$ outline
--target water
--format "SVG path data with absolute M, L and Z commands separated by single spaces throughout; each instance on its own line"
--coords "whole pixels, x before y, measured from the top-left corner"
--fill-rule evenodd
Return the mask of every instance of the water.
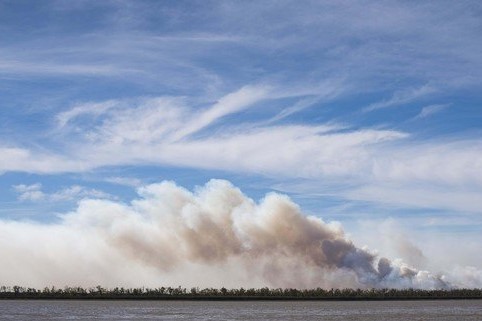
M 355 302 L 345 301 L 341 302 L 311 301 L 183 301 L 42 301 L 16 300 L 0 300 L 0 320 L 20 320 L 25 321 L 36 320 L 224 320 L 321 320 L 325 321 L 338 320 L 348 321 L 352 320 L 369 321 L 427 321 L 431 320 L 444 321 L 482 321 L 482 300 L 432 301 L 381 301 Z

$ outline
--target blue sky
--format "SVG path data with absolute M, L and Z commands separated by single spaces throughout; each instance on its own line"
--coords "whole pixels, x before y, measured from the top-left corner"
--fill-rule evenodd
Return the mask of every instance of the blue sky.
M 52 222 L 60 215 L 76 208 L 79 199 L 102 198 L 123 203 L 134 199 L 137 187 L 170 179 L 190 190 L 214 178 L 228 179 L 256 201 L 272 190 L 290 195 L 307 214 L 341 222 L 357 241 L 375 244 L 378 240 L 363 236 L 368 231 L 394 225 L 430 249 L 441 237 L 452 244 L 464 241 L 468 249 L 458 258 L 474 265 L 482 263 L 473 256 L 480 248 L 482 225 L 482 4 L 478 1 L 335 1 L 0 1 L 0 220 Z

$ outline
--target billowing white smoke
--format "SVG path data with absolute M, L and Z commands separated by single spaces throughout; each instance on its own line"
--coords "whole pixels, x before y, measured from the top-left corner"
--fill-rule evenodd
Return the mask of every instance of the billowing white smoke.
M 346 238 L 339 225 L 326 223 L 318 218 L 304 216 L 298 207 L 287 196 L 271 193 L 257 204 L 228 182 L 221 180 L 212 180 L 193 194 L 169 181 L 151 185 L 139 189 L 140 198 L 127 205 L 112 201 L 87 199 L 80 202 L 76 211 L 61 216 L 60 222 L 53 224 L 4 221 L 0 221 L 0 281 L 7 285 L 18 284 L 36 287 L 74 285 L 91 286 L 99 284 L 106 286 L 156 286 L 167 285 L 229 287 L 295 287 L 299 288 L 326 287 L 391 287 L 444 288 L 450 286 L 442 277 L 410 267 L 402 263 L 378 257 L 365 249 L 359 248 Z

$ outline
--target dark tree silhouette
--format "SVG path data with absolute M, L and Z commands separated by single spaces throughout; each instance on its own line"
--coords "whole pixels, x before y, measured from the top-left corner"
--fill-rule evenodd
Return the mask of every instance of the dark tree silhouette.
M 46 287 L 42 290 L 17 286 L 0 286 L 0 299 L 147 299 L 166 300 L 177 299 L 200 300 L 292 300 L 388 300 L 464 299 L 482 299 L 482 289 L 423 290 L 419 289 L 326 289 L 319 288 L 311 289 L 278 288 L 272 289 L 266 287 L 245 289 L 209 288 L 202 289 L 194 287 L 189 290 L 181 287 L 139 288 L 126 289 L 117 287 L 112 289 L 108 289 L 98 286 L 92 288 L 72 287 L 66 287 L 62 289 L 53 287 Z

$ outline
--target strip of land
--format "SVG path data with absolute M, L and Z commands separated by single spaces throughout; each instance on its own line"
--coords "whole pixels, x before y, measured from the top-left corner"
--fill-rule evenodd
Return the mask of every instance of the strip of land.
M 203 289 L 197 288 L 168 287 L 150 288 L 118 288 L 106 289 L 100 286 L 91 288 L 73 287 L 58 288 L 50 287 L 39 289 L 17 286 L 0 286 L 0 299 L 42 299 L 46 300 L 57 299 L 92 300 L 324 300 L 329 301 L 340 300 L 425 300 L 482 299 L 482 289 L 421 290 L 417 289 L 325 289 L 318 288 L 314 289 L 287 289 L 255 288 L 245 289 L 207 288 Z

